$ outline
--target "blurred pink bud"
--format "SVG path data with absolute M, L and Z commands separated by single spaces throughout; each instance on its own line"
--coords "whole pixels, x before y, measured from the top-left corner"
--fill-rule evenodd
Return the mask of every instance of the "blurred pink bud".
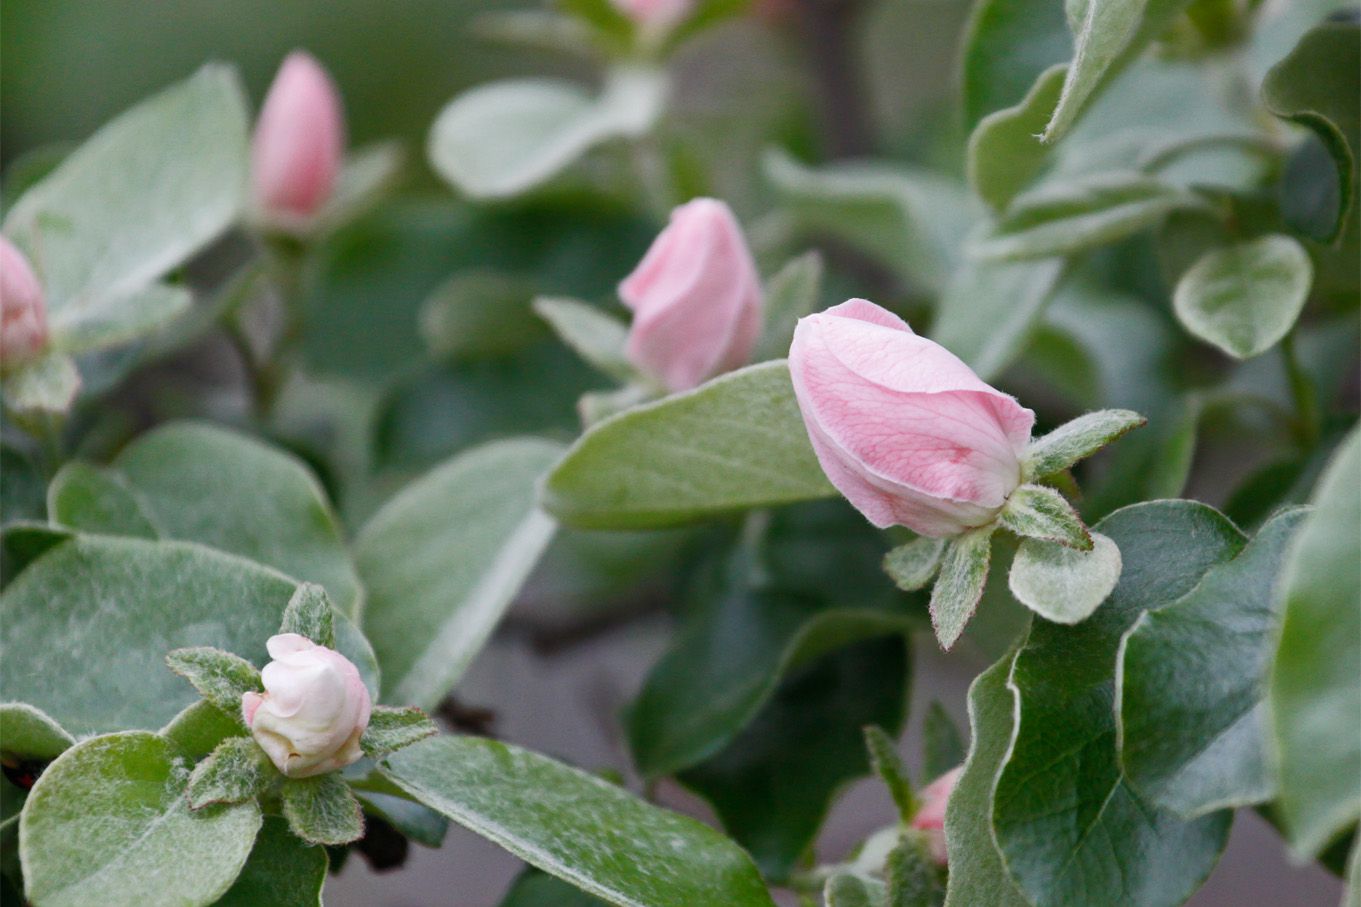
M 242 703 L 243 719 L 257 742 L 280 771 L 290 777 L 306 777 L 344 768 L 361 758 L 360 740 L 371 714 L 371 698 L 355 666 L 339 652 L 316 644 L 300 634 L 287 633 L 271 637 L 266 645 L 272 660 L 261 672 L 265 693 L 244 693 Z
M 615 6 L 638 25 L 650 31 L 660 31 L 668 29 L 686 18 L 693 10 L 696 0 L 612 0 Z
M 1020 457 L 1028 442 L 1035 415 L 1011 397 L 985 384 L 959 359 L 939 345 L 915 334 L 900 318 L 866 300 L 853 300 L 799 320 L 788 357 L 793 385 L 814 450 L 827 477 L 874 526 L 904 525 L 923 536 L 948 537 L 991 522 L 1021 479 Z
M 323 67 L 307 53 L 296 50 L 285 59 L 264 101 L 254 135 L 252 154 L 253 197 L 257 211 L 270 221 L 293 225 L 314 216 L 330 197 L 340 168 L 345 144 L 343 113 L 338 91 Z
M 932 857 L 941 865 L 947 864 L 947 852 L 944 828 L 946 810 L 949 799 L 958 781 L 963 767 L 959 766 L 936 779 L 919 793 L 922 804 L 911 822 L 911 826 L 926 833 Z
M 0 367 L 5 369 L 35 357 L 42 352 L 48 341 L 48 331 L 43 290 L 23 254 L 4 237 L 0 237 Z
M 758 272 L 734 215 L 723 202 L 701 197 L 673 210 L 669 224 L 657 237 L 636 269 L 619 286 L 619 295 L 635 314 L 626 350 L 629 360 L 644 372 L 660 380 L 671 391 L 687 390 L 718 374 L 746 364 L 761 329 L 762 293 Z

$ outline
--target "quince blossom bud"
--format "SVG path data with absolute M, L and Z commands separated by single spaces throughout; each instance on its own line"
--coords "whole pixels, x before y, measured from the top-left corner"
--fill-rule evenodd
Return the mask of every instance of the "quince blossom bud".
M 926 537 L 948 537 L 992 522 L 1022 478 L 1021 457 L 1029 441 L 1035 413 L 980 380 L 968 366 L 938 344 L 917 335 L 900 318 L 866 300 L 854 299 L 798 321 L 789 357 L 792 382 L 810 439 L 824 472 L 841 493 L 875 526 L 903 525 Z
M 945 816 L 949 798 L 957 783 L 963 767 L 958 766 L 932 782 L 919 793 L 923 804 L 911 821 L 912 827 L 926 833 L 929 848 L 933 859 L 940 865 L 947 865 L 948 858 L 944 828 Z
M 341 654 L 293 632 L 272 636 L 266 644 L 272 660 L 260 673 L 266 693 L 243 693 L 242 704 L 243 719 L 257 742 L 283 774 L 292 778 L 306 777 L 344 768 L 361 758 L 360 739 L 368 724 L 372 707 L 370 696 L 355 666 Z
M 315 215 L 331 196 L 341 164 L 344 147 L 344 120 L 338 90 L 322 66 L 312 56 L 297 50 L 285 59 L 264 101 L 253 138 L 252 157 L 252 189 L 255 209 L 267 221 L 286 226 L 299 226 Z
M 0 237 L 0 368 L 6 369 L 36 357 L 47 345 L 48 331 L 43 290 L 23 254 L 4 237 Z
M 626 348 L 628 359 L 642 371 L 656 378 L 673 392 L 691 389 L 709 378 L 747 363 L 760 331 L 763 301 L 758 272 L 736 219 L 725 203 L 702 197 L 677 208 L 636 269 L 619 286 L 620 297 L 635 313 Z

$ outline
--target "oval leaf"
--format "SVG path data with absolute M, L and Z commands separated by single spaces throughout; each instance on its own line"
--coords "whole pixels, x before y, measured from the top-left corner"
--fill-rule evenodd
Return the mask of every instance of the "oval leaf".
M 1110 594 L 1121 576 L 1122 562 L 1120 550 L 1107 536 L 1091 532 L 1092 550 L 1084 551 L 1053 542 L 1027 539 L 1020 545 L 1009 574 L 1009 587 L 1017 600 L 1045 618 L 1056 623 L 1075 624 L 1087 618 Z

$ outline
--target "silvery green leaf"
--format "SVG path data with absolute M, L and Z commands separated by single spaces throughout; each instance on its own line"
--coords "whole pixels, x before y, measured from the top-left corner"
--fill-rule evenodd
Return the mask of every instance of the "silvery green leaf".
M 1090 456 L 1128 432 L 1145 424 L 1147 420 L 1139 414 L 1128 410 L 1111 409 L 1088 413 L 1068 422 L 1045 435 L 1030 442 L 1023 459 L 1024 474 L 1032 479 L 1041 479 L 1059 472 Z
M 1021 485 L 1013 491 L 999 517 L 999 525 L 1021 537 L 1048 541 L 1084 551 L 1092 550 L 1092 542 L 1087 529 L 1074 509 L 1056 489 L 1038 485 Z
M 993 526 L 986 526 L 965 533 L 952 540 L 947 547 L 931 594 L 930 611 L 937 638 L 942 648 L 948 650 L 955 643 L 974 612 L 982 595 L 988 573 Z
M 1120 552 L 1114 541 L 1092 530 L 1090 534 L 1092 547 L 1085 551 L 1050 541 L 1027 539 L 1022 543 L 1013 562 L 1009 576 L 1009 585 L 1014 596 L 1032 610 L 1055 623 L 1072 624 L 1082 621 L 1100 605 L 1117 585 L 1122 567 Z

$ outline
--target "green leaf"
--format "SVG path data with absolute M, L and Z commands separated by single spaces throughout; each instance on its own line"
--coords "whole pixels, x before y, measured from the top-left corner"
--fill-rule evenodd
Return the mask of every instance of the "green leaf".
M 292 633 L 304 636 L 315 644 L 329 648 L 335 648 L 334 610 L 324 588 L 314 583 L 300 583 L 290 599 L 283 613 L 279 630 L 280 634 Z
M 1017 104 L 1031 85 L 1051 66 L 1069 60 L 1072 45 L 1062 4 L 1048 0 L 980 0 L 974 4 L 963 42 L 961 76 L 965 128 L 972 132 L 986 115 Z
M 367 814 L 381 818 L 411 840 L 431 848 L 440 848 L 448 829 L 448 820 L 427 807 L 413 800 L 384 777 L 376 776 L 386 786 L 396 793 L 352 789 Z
M 527 862 L 612 903 L 629 907 L 688 907 L 700 904 L 724 904 L 730 907 L 772 907 L 765 885 L 745 854 L 722 835 L 692 819 L 650 805 L 609 782 L 518 747 L 480 738 L 439 736 L 400 751 L 380 764 L 384 774 L 421 802 L 501 846 Z
M 977 607 L 987 580 L 992 536 L 995 528 L 990 525 L 961 534 L 949 543 L 931 594 L 930 612 L 937 639 L 942 648 L 948 651 L 957 640 Z
M 1089 532 L 1074 509 L 1058 491 L 1047 486 L 1024 484 L 1013 491 L 999 516 L 999 525 L 1020 537 L 1048 541 L 1081 551 L 1091 551 L 1093 544 Z
M 242 735 L 239 707 L 227 712 L 202 699 L 197 699 L 179 713 L 157 733 L 161 736 L 167 738 L 188 756 L 194 759 L 201 759 L 211 754 L 225 739 Z
M 980 197 L 996 211 L 1005 211 L 1010 203 L 1044 168 L 1051 156 L 1051 150 L 1039 141 L 1039 135 L 1055 107 L 1067 70 L 1067 65 L 1055 65 L 1043 72 L 1020 103 L 991 113 L 981 121 L 969 136 L 966 161 L 969 183 Z
M 213 804 L 226 803 L 238 803 L 255 798 L 279 775 L 262 750 L 251 737 L 238 737 L 227 738 L 195 767 L 188 780 L 187 794 L 191 808 L 198 810 Z
M 347 154 L 332 193 L 319 213 L 313 226 L 314 232 L 323 233 L 333 230 L 355 220 L 379 202 L 398 180 L 406 160 L 406 151 L 400 141 L 382 141 L 363 146 Z
M 261 823 L 260 809 L 253 801 L 192 811 L 184 791 L 189 776 L 187 761 L 171 741 L 148 732 L 127 732 L 89 739 L 69 749 L 48 767 L 31 790 L 19 823 L 27 899 L 45 907 L 145 904 L 150 893 L 163 903 L 210 904 L 227 891 L 245 863 Z
M 940 567 L 947 543 L 944 539 L 920 537 L 893 549 L 884 556 L 882 568 L 902 591 L 912 592 L 925 588 L 936 575 Z
M 1190 501 L 1156 501 L 1120 509 L 1094 528 L 1117 544 L 1125 564 L 1119 583 L 1103 607 L 1079 625 L 1067 626 L 1034 619 L 1007 682 L 1018 702 L 1008 758 L 997 779 L 992 815 L 997 842 L 1016 886 L 1038 907 L 1106 905 L 1114 890 L 1132 907 L 1170 907 L 1186 900 L 1213 868 L 1226 841 L 1231 813 L 1217 813 L 1188 823 L 1142 799 L 1120 772 L 1116 742 L 1116 723 L 1112 708 L 1117 650 L 1120 638 L 1142 612 L 1167 605 L 1191 590 L 1211 567 L 1231 560 L 1243 546 L 1243 536 L 1221 513 Z
M 628 328 L 622 322 L 593 305 L 573 299 L 552 297 L 540 297 L 533 302 L 534 312 L 547 322 L 562 340 L 585 361 L 603 373 L 624 382 L 636 380 L 636 371 L 625 355 Z
M 822 257 L 817 251 L 811 251 L 790 260 L 777 272 L 766 281 L 764 293 L 764 327 L 752 358 L 756 362 L 787 357 L 795 327 L 799 319 L 816 311 L 819 307 L 824 267 Z
M 825 884 L 823 894 L 826 907 L 887 907 L 888 903 L 887 889 L 883 882 L 862 875 L 854 871 L 841 869 L 829 876 Z
M 529 866 L 517 876 L 498 907 L 602 907 L 606 903 L 557 878 Z
M 205 700 L 229 713 L 239 710 L 244 693 L 262 690 L 260 674 L 254 665 L 240 657 L 213 647 L 194 647 L 171 650 L 165 657 L 165 661 L 172 671 L 187 679 Z
M 53 351 L 23 366 L 3 378 L 3 394 L 5 405 L 18 413 L 40 415 L 62 415 L 69 411 L 81 386 L 81 378 L 74 362 L 69 355 Z
M 933 701 L 925 714 L 923 728 L 923 769 L 925 777 L 929 779 L 937 778 L 962 764 L 966 754 L 966 749 L 954 722 L 939 701 Z
M 599 97 L 593 98 L 578 85 L 555 79 L 526 79 L 498 82 L 468 90 L 445 107 L 432 125 L 427 149 L 433 169 L 459 190 L 475 198 L 502 198 L 520 194 L 554 177 L 596 145 L 614 137 L 636 137 L 647 133 L 660 114 L 668 90 L 664 72 L 644 67 L 619 67 L 611 72 Z
M 188 79 L 157 94 L 112 120 L 18 201 L 5 219 L 4 232 L 28 254 L 44 285 L 53 339 L 71 338 L 73 342 L 124 339 L 159 325 L 183 304 L 183 293 L 151 284 L 206 246 L 235 221 L 244 195 L 247 166 L 247 110 L 244 96 L 233 69 L 210 63 Z
M 1354 429 L 1333 457 L 1311 500 L 1317 506 L 1300 530 L 1289 552 L 1279 587 L 1284 597 L 1284 619 L 1269 680 L 1271 740 L 1278 772 L 1278 801 L 1287 839 L 1298 854 L 1316 854 L 1361 814 L 1361 579 L 1358 575 L 1355 541 L 1361 537 L 1361 505 L 1355 492 L 1361 471 L 1361 433 Z
M 1298 508 L 1271 519 L 1233 561 L 1211 568 L 1195 589 L 1175 603 L 1141 616 L 1122 639 L 1117 665 L 1117 711 L 1122 767 L 1127 778 L 1149 801 L 1189 819 L 1220 809 L 1266 802 L 1274 794 L 1275 782 L 1268 767 L 1265 736 L 1266 679 L 1279 621 L 1279 599 L 1274 590 L 1289 543 L 1306 512 Z
M 903 822 L 909 821 L 916 812 L 918 807 L 905 764 L 897 750 L 896 741 L 877 725 L 865 725 L 864 738 L 872 769 L 888 789 Z
M 1093 547 L 1088 552 L 1044 540 L 1027 539 L 1020 545 L 1009 574 L 1009 588 L 1016 599 L 1046 619 L 1059 624 L 1076 624 L 1090 616 L 1113 591 L 1122 573 L 1122 555 L 1116 544 L 1106 536 L 1093 531 L 1090 535 Z
M 1199 205 L 1194 196 L 1175 186 L 1142 174 L 1110 171 L 1047 185 L 1017 198 L 1006 215 L 999 220 L 991 232 L 971 242 L 969 256 L 980 259 L 1009 261 L 1050 257 L 1116 242 L 1154 225 L 1174 209 Z
M 329 862 L 325 848 L 309 845 L 293 834 L 285 820 L 277 816 L 266 816 L 246 863 L 232 886 L 222 898 L 216 902 L 216 907 L 321 907 L 323 890 Z
M 600 422 L 579 439 L 547 477 L 542 491 L 545 507 L 563 522 L 581 528 L 659 528 L 751 508 L 834 496 L 811 448 L 784 360 L 753 365 L 717 378 L 696 389 L 635 408 Z
M 1361 151 L 1361 112 L 1361 88 L 1357 74 L 1361 64 L 1360 38 L 1361 30 L 1355 22 L 1327 22 L 1308 32 L 1290 53 L 1268 72 L 1262 86 L 1262 101 L 1277 116 L 1290 120 L 1313 131 L 1332 157 L 1338 176 L 1339 195 L 1336 220 L 1323 238 L 1330 241 L 1341 235 L 1357 199 L 1357 161 Z
M 516 439 L 490 444 L 459 454 L 412 483 L 387 502 L 366 524 L 355 543 L 355 557 L 371 598 L 363 624 L 384 669 L 384 701 L 436 706 L 477 655 L 554 533 L 554 522 L 535 507 L 535 483 L 562 451 L 559 446 L 542 440 Z
M 871 771 L 862 733 L 865 724 L 877 724 L 899 734 L 907 714 L 908 656 L 902 638 L 888 637 L 866 640 L 838 650 L 789 674 L 763 708 L 731 742 L 714 756 L 681 772 L 676 779 L 710 803 L 728 834 L 750 853 L 769 880 L 784 881 L 812 846 L 837 796 L 849 783 Z
M 361 739 L 361 746 L 365 755 L 371 758 L 376 758 L 417 742 L 439 732 L 435 724 L 421 709 L 413 707 L 399 708 L 379 705 L 373 709 L 368 726 Z
M 782 206 L 781 212 L 797 230 L 835 237 L 882 262 L 907 282 L 935 289 L 944 284 L 958 265 L 960 244 L 976 218 L 977 210 L 962 185 L 927 170 L 863 162 L 842 162 L 814 169 L 807 167 L 780 150 L 769 149 L 761 162 L 767 180 L 774 186 Z
M 78 319 L 52 326 L 51 341 L 53 348 L 72 355 L 101 349 L 126 343 L 157 331 L 187 312 L 192 307 L 193 295 L 183 287 L 157 283 L 120 297 L 99 297 L 97 302 L 82 307 Z
M 888 907 L 931 907 L 940 903 L 943 892 L 938 873 L 927 848 L 923 833 L 915 831 L 908 831 L 901 835 L 897 844 L 889 853 L 885 867 Z
M 201 423 L 178 422 L 143 435 L 119 455 L 112 464 L 162 537 L 196 542 L 261 562 L 296 578 L 322 584 L 343 612 L 352 616 L 360 609 L 363 591 L 344 544 L 341 526 L 320 484 L 307 466 L 294 456 L 236 432 Z M 107 532 L 109 527 L 73 527 Z
M 1023 473 L 1032 480 L 1042 479 L 1057 473 L 1092 455 L 1130 431 L 1146 424 L 1147 420 L 1141 415 L 1130 410 L 1110 409 L 1085 414 L 1062 425 L 1045 435 L 1030 442 L 1023 459 Z
M 1007 683 L 1015 657 L 1013 650 L 976 678 L 969 688 L 968 703 L 972 741 L 968 756 L 946 809 L 945 832 L 951 864 L 945 906 L 950 907 L 1029 907 L 1030 903 L 1015 886 L 995 842 L 992 825 L 994 793 L 997 778 L 1007 758 L 1014 725 L 1015 695 Z
M 164 667 L 166 651 L 181 647 L 207 646 L 242 654 L 258 667 L 268 662 L 265 641 L 277 631 L 281 614 L 296 585 L 289 579 L 249 561 L 189 543 L 79 535 L 51 549 L 17 576 L 0 596 L 0 637 L 5 655 L 0 660 L 0 687 L 7 696 L 40 707 L 74 734 L 160 727 L 199 697 L 193 688 Z M 372 689 L 377 672 L 372 653 L 351 623 L 341 621 L 338 649 L 358 667 Z
M 1071 130 L 1091 102 L 1116 74 L 1141 52 L 1145 46 L 1158 37 L 1187 3 L 1187 0 L 1078 0 L 1066 6 L 1074 39 L 1074 52 L 1058 103 L 1041 139 L 1047 143 L 1056 142 Z
M 460 272 L 435 289 L 423 306 L 420 318 L 421 332 L 430 350 L 436 357 L 459 361 L 468 361 L 513 355 L 547 334 L 530 308 L 535 292 L 535 282 L 528 278 L 485 269 L 475 269 Z
M 995 378 L 1022 353 L 1049 302 L 1054 296 L 1064 269 L 1063 259 L 1053 258 L 1014 262 L 992 261 L 964 261 L 937 301 L 936 314 L 930 336 L 963 360 L 984 380 Z
M 1293 327 L 1309 295 L 1313 271 L 1307 251 L 1291 237 L 1275 234 L 1209 251 L 1181 276 L 1173 295 L 1174 310 L 1180 322 L 1190 333 L 1240 360 L 1259 355 L 1280 341 Z
M 53 478 L 47 492 L 47 508 L 49 517 L 54 523 L 88 532 L 123 535 L 155 540 L 159 534 L 133 491 L 119 472 L 75 460 L 66 463 Z
M 293 834 L 311 844 L 342 845 L 359 839 L 364 834 L 364 819 L 359 803 L 339 774 L 332 772 L 309 777 L 285 779 L 281 791 L 283 813 Z
M 0 702 L 0 726 L 3 730 L 3 738 L 0 742 L 0 752 L 32 760 L 52 760 L 75 743 L 75 739 L 54 720 L 39 709 L 22 702 Z

